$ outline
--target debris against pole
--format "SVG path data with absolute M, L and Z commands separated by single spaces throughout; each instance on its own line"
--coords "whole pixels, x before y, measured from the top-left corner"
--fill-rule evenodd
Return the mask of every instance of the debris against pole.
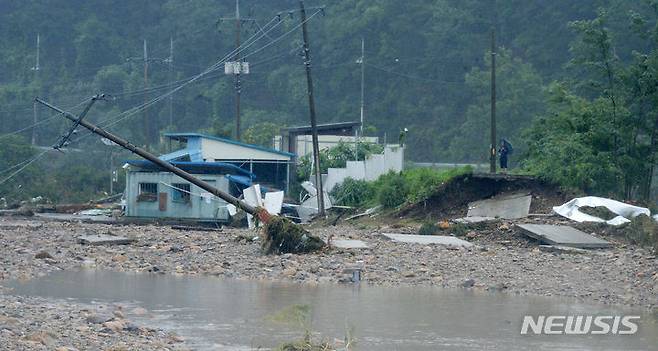
M 78 119 L 73 115 L 36 97 L 35 101 L 62 114 L 66 118 L 75 122 L 94 133 L 109 140 L 172 173 L 209 192 L 214 195 L 256 217 L 265 224 L 263 250 L 267 253 L 280 253 L 293 252 L 298 253 L 314 251 L 324 247 L 324 242 L 320 239 L 311 235 L 300 226 L 293 223 L 288 220 L 269 213 L 265 208 L 258 206 L 253 206 L 219 189 L 175 166 L 168 162 L 163 160 L 143 149 L 132 144 L 126 140 L 107 131 L 85 120 Z

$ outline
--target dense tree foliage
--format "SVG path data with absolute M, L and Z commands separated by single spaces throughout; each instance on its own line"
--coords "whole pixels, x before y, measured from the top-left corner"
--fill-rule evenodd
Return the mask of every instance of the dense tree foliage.
M 601 9 L 595 19 L 575 21 L 570 24 L 578 35 L 571 48 L 573 57 L 569 64 L 578 80 L 572 79 L 563 84 L 553 84 L 550 90 L 549 113 L 537 121 L 528 133 L 529 148 L 525 164 L 532 172 L 563 184 L 579 187 L 593 193 L 617 195 L 627 198 L 649 199 L 658 145 L 658 114 L 656 109 L 658 101 L 658 48 L 658 34 L 656 20 L 658 16 L 658 3 L 654 2 L 641 13 L 631 11 L 626 14 L 628 32 L 614 32 L 610 24 L 615 19 L 607 9 Z M 627 46 L 635 42 L 631 57 L 625 61 L 617 48 Z
M 401 128 L 409 128 L 407 157 L 414 161 L 451 162 L 482 162 L 488 157 L 490 32 L 495 27 L 497 42 L 498 106 L 499 135 L 508 139 L 528 158 L 524 166 L 547 177 L 594 191 L 620 193 L 630 196 L 648 195 L 658 141 L 655 108 L 655 2 L 614 0 L 494 1 L 462 0 L 403 1 L 383 0 L 307 0 L 318 118 L 321 123 L 359 119 L 361 67 L 365 69 L 366 131 L 394 143 Z M 223 65 L 144 109 L 132 109 L 169 91 L 223 59 L 231 59 L 234 46 L 234 22 L 218 19 L 235 15 L 233 0 L 162 1 L 4 0 L 0 6 L 0 136 L 32 125 L 33 98 L 36 94 L 78 113 L 81 101 L 101 91 L 112 97 L 95 105 L 88 118 L 156 151 L 166 150 L 158 135 L 166 131 L 198 131 L 231 137 L 234 127 L 234 79 L 223 72 Z M 281 126 L 308 125 L 308 111 L 298 12 L 296 0 L 241 0 L 241 15 L 258 21 L 244 21 L 241 36 L 246 47 L 241 53 L 251 65 L 251 73 L 242 77 L 242 100 L 243 138 L 264 145 Z M 39 145 L 51 146 L 69 124 L 40 106 L 36 138 Z M 107 153 L 106 147 L 93 136 L 74 142 L 73 147 Z M 91 157 L 78 163 L 93 169 L 106 158 Z M 37 33 L 40 37 L 39 69 L 35 70 Z M 144 41 L 148 55 L 148 81 L 145 83 Z M 360 63 L 362 38 L 365 42 L 365 61 Z M 30 140 L 32 129 L 27 129 L 19 134 Z M 319 5 L 327 5 L 323 14 L 312 8 Z M 525 139 L 520 135 L 537 120 Z M 253 43 L 248 40 L 255 35 L 261 38 Z M 175 50 L 170 58 L 170 39 Z

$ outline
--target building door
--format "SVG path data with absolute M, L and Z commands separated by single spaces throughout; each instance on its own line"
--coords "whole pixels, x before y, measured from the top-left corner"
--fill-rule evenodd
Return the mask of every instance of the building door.
M 201 195 L 199 198 L 199 213 L 200 218 L 207 219 L 213 219 L 217 217 L 217 211 L 218 205 L 217 198 L 209 192 L 202 190 Z M 217 187 L 216 180 L 212 179 L 201 179 L 205 182 L 214 187 Z
M 166 192 L 161 192 L 158 197 L 159 205 L 159 209 L 162 213 L 163 212 L 167 211 L 167 199 L 168 197 Z

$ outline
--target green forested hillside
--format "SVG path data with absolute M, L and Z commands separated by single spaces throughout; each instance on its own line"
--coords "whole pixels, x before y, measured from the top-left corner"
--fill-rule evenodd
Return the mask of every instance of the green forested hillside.
M 521 154 L 529 155 L 525 166 L 537 170 L 547 163 L 537 158 L 538 128 L 531 137 L 523 133 L 538 119 L 555 115 L 555 83 L 583 99 L 593 100 L 611 95 L 596 83 L 606 81 L 588 69 L 607 62 L 592 57 L 598 55 L 589 41 L 588 29 L 573 21 L 592 21 L 605 9 L 604 27 L 609 35 L 606 42 L 618 68 L 638 62 L 638 55 L 648 54 L 655 46 L 650 27 L 655 23 L 655 5 L 652 1 L 592 0 L 571 1 L 476 0 L 306 0 L 307 7 L 327 5 L 323 14 L 309 9 L 309 26 L 319 122 L 355 120 L 359 119 L 361 37 L 365 40 L 366 128 L 370 134 L 395 140 L 401 128 L 410 128 L 408 157 L 414 161 L 451 162 L 480 162 L 488 159 L 490 31 L 495 28 L 497 39 L 499 136 L 510 139 Z M 222 59 L 234 48 L 234 22 L 217 20 L 235 15 L 234 0 L 157 1 L 153 0 L 90 1 L 86 0 L 1 0 L 0 13 L 0 136 L 32 125 L 34 95 L 38 95 L 63 106 L 73 107 L 96 92 L 111 94 L 111 100 L 95 105 L 89 119 L 111 125 L 111 129 L 134 141 L 160 149 L 158 135 L 165 130 L 194 131 L 230 135 L 234 127 L 234 78 L 224 75 L 223 68 L 206 75 L 143 111 L 130 112 L 131 108 L 153 99 Z M 275 126 L 308 124 L 304 69 L 300 55 L 301 35 L 298 13 L 286 11 L 299 8 L 297 0 L 241 0 L 241 16 L 258 20 L 243 23 L 241 34 L 243 41 L 256 34 L 263 37 L 243 50 L 251 66 L 251 73 L 243 78 L 242 100 L 243 135 L 259 135 Z M 68 125 L 40 107 L 37 144 L 51 146 Z M 91 150 L 104 148 L 96 138 L 84 138 L 72 146 Z M 651 144 L 651 132 L 643 129 L 630 138 L 637 144 Z M 144 81 L 144 39 L 149 57 L 148 86 Z M 646 93 L 643 114 L 653 116 L 651 94 Z M 35 70 L 37 33 L 40 37 L 39 71 Z M 29 140 L 32 129 L 17 133 Z M 169 65 L 170 39 L 173 44 L 173 61 Z M 627 85 L 620 89 L 633 89 L 627 78 Z M 640 24 L 648 28 L 638 33 Z M 629 166 L 616 164 L 616 170 Z

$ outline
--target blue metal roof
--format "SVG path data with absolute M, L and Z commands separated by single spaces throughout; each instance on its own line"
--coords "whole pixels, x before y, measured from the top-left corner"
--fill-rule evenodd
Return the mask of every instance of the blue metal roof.
M 197 133 L 165 133 L 164 136 L 172 139 L 177 140 L 191 138 L 204 138 L 218 141 L 240 146 L 257 150 L 291 157 L 295 157 L 296 155 L 292 153 L 286 152 L 264 147 L 257 145 L 249 144 L 234 140 L 218 137 Z
M 252 180 L 256 178 L 255 174 L 252 173 L 233 164 L 222 162 L 194 162 L 172 161 L 171 164 L 187 172 L 199 174 L 236 174 L 245 176 L 251 178 Z M 131 165 L 136 166 L 146 170 L 157 171 L 162 170 L 159 166 L 147 160 L 129 160 L 125 162 Z

